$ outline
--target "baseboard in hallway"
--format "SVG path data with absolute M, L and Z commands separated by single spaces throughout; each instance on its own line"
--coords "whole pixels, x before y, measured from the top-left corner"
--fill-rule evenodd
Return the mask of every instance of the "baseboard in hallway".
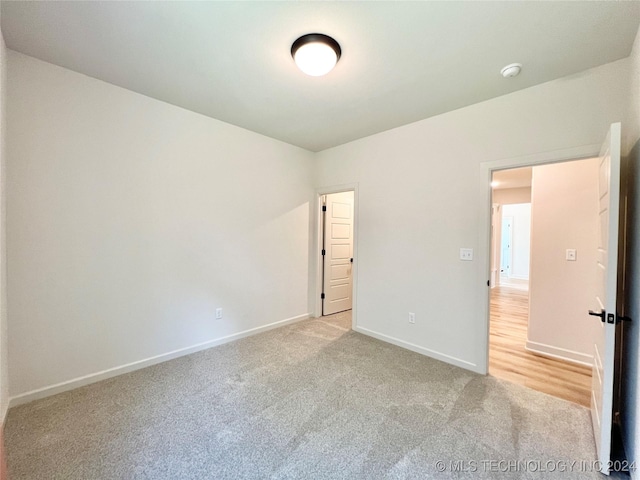
M 498 287 L 504 287 L 521 290 L 525 291 L 529 291 L 529 281 L 524 279 L 510 278 L 501 278 L 499 281 Z

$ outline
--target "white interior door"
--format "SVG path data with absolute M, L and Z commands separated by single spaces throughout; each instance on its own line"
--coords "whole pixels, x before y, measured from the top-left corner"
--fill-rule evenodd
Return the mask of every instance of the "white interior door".
M 512 234 L 513 217 L 509 216 L 503 216 L 502 220 L 501 239 L 501 276 L 509 278 L 511 277 L 512 251 L 512 242 L 513 232 Z
M 616 311 L 617 299 L 618 235 L 620 188 L 620 123 L 612 124 L 600 154 L 599 185 L 599 207 L 600 229 L 597 265 L 598 282 L 595 303 L 596 311 L 590 311 L 589 314 L 600 318 L 594 320 L 600 325 L 594 348 L 594 359 L 592 377 L 592 389 L 591 412 L 598 457 L 603 473 L 609 474 L 613 412 L 614 366 L 617 315 Z
M 354 192 L 343 192 L 325 196 L 323 262 L 323 316 L 351 309 L 352 303 L 353 224 L 354 200 Z
M 491 268 L 490 287 L 493 288 L 497 285 L 499 278 L 500 254 L 500 242 L 498 238 L 498 234 L 500 231 L 499 225 L 500 217 L 500 204 L 492 204 L 491 227 Z

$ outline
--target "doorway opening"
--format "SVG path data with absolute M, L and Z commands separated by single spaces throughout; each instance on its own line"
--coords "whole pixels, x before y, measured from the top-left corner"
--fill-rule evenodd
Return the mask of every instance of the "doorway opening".
M 345 191 L 325 194 L 320 196 L 321 212 L 321 284 L 322 288 L 321 299 L 321 316 L 338 315 L 345 318 L 348 316 L 350 322 L 353 305 L 354 237 L 355 210 L 354 205 L 354 191 Z
M 588 407 L 591 402 L 592 372 L 592 356 L 598 325 L 586 315 L 595 295 L 599 210 L 598 178 L 599 158 L 588 159 L 494 171 L 492 177 L 491 256 L 489 358 L 489 374 Z
M 591 350 L 586 356 L 586 365 L 592 365 L 590 407 L 596 450 L 601 472 L 607 474 L 610 470 L 613 425 L 620 408 L 620 401 L 616 394 L 621 386 L 624 370 L 619 363 L 621 343 L 618 339 L 622 320 L 626 319 L 624 291 L 619 284 L 620 277 L 624 276 L 625 245 L 621 233 L 626 229 L 625 200 L 625 194 L 621 184 L 621 123 L 610 124 L 603 143 L 541 153 L 523 157 L 481 163 L 481 219 L 479 233 L 480 260 L 479 279 L 485 288 L 491 287 L 491 203 L 492 193 L 490 184 L 494 171 L 533 166 L 532 193 L 532 218 L 529 311 L 526 350 L 536 349 L 546 358 L 575 356 L 570 363 L 579 363 L 581 351 L 575 346 L 589 337 L 593 341 Z M 596 203 L 589 199 L 576 200 L 574 194 L 584 194 L 589 191 L 579 187 L 569 191 L 551 206 L 544 204 L 545 195 L 540 196 L 542 204 L 551 212 L 561 216 L 552 238 L 561 234 L 564 245 L 559 248 L 543 236 L 536 239 L 536 218 L 540 214 L 536 194 L 545 191 L 536 174 L 536 168 L 545 169 L 555 166 L 572 166 L 578 164 L 578 159 L 592 159 L 597 166 L 597 180 L 588 184 L 597 186 Z M 490 341 L 490 289 L 479 299 L 483 316 L 481 326 L 483 335 L 481 347 L 483 352 L 478 369 L 481 373 L 489 373 Z M 580 283 L 576 275 L 591 278 L 595 269 L 597 278 L 586 286 L 588 294 L 578 312 L 574 307 L 575 296 L 567 296 L 558 286 L 570 286 Z M 572 228 L 574 220 L 582 218 L 576 207 L 583 203 L 591 206 L 591 215 L 596 212 L 597 220 L 594 234 Z M 563 185 L 578 178 L 570 173 L 556 174 L 547 179 L 547 186 Z M 546 344 L 539 338 L 557 332 L 564 333 L 563 340 L 570 343 L 563 347 Z M 554 253 L 547 264 L 538 265 L 536 244 Z M 542 310 L 537 308 L 540 298 L 550 298 L 559 293 L 561 297 L 542 303 Z M 548 320 L 540 325 L 533 321 L 535 316 Z M 556 282 L 539 280 L 545 276 L 556 277 Z M 597 243 L 591 245 L 578 243 L 595 239 Z M 580 265 L 587 267 L 582 273 Z

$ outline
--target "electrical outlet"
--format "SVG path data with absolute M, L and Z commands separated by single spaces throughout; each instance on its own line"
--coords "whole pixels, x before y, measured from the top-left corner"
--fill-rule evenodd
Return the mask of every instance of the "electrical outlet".
M 215 314 L 215 318 L 218 319 L 222 319 L 223 317 L 223 312 L 222 308 L 217 308 Z
M 460 252 L 459 256 L 460 260 L 467 261 L 472 261 L 473 259 L 473 249 L 471 248 L 460 248 Z
M 409 312 L 409 323 L 411 324 L 415 324 L 415 313 L 411 312 Z

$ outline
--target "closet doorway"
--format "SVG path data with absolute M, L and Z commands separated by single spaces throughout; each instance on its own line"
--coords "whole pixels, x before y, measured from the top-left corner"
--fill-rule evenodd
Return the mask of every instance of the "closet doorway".
M 323 316 L 351 310 L 353 306 L 354 218 L 354 191 L 347 191 L 323 195 L 321 199 L 322 209 L 322 243 L 321 247 L 322 265 L 322 290 L 321 299 Z

